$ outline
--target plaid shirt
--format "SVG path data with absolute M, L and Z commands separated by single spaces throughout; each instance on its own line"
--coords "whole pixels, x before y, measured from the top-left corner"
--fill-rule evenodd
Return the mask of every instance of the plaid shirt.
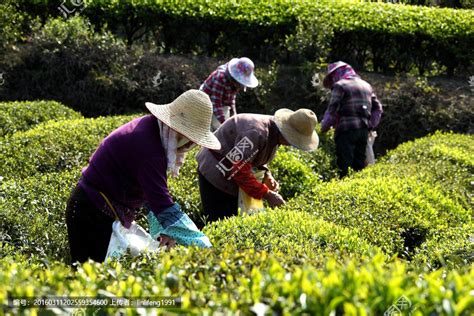
M 201 86 L 200 90 L 208 94 L 213 105 L 213 113 L 220 123 L 223 123 L 226 119 L 222 109 L 225 106 L 230 107 L 230 116 L 237 114 L 235 104 L 236 96 L 238 91 L 231 80 L 233 80 L 227 70 L 227 63 L 219 66 L 214 72 L 213 71 Z
M 329 105 L 325 113 L 321 124 L 323 132 L 327 131 L 333 125 L 336 130 L 336 134 L 347 130 L 363 128 L 374 128 L 378 126 L 382 113 L 382 106 L 372 89 L 371 85 L 358 77 L 347 79 L 343 79 L 336 82 L 333 86 L 331 98 Z

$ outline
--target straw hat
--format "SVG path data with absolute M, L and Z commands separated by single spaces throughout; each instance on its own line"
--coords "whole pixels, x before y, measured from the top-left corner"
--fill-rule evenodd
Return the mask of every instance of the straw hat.
M 207 94 L 198 90 L 188 90 L 182 94 L 172 102 L 168 104 L 160 105 L 146 102 L 146 106 L 151 113 L 161 121 L 177 132 L 183 135 L 198 145 L 215 150 L 221 149 L 221 145 L 219 141 L 210 131 L 210 126 L 213 113 L 212 108 L 212 104 Z
M 328 65 L 328 71 L 323 81 L 323 86 L 327 88 L 330 88 L 331 84 L 331 74 L 336 70 L 339 68 L 346 66 L 350 66 L 346 63 L 341 61 L 337 61 L 339 62 L 332 63 Z
M 318 146 L 319 142 L 319 138 L 315 130 L 315 127 L 317 123 L 317 118 L 314 112 L 308 109 L 301 109 L 294 111 L 287 109 L 281 109 L 275 112 L 274 117 L 277 126 L 285 139 L 293 146 L 304 151 L 314 151 Z
M 253 88 L 258 87 L 258 81 L 254 74 L 254 63 L 250 59 L 246 57 L 240 58 L 234 58 L 228 63 L 228 67 L 230 75 L 238 82 L 246 87 Z

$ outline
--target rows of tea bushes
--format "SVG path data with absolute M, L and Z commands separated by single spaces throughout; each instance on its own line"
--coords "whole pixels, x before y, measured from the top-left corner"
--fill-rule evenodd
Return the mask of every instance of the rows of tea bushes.
M 0 138 L 0 196 L 1 240 L 9 242 L 25 252 L 36 253 L 56 258 L 67 258 L 67 249 L 65 249 L 66 234 L 63 217 L 67 199 L 80 175 L 80 170 L 86 166 L 89 158 L 102 139 L 115 128 L 137 116 L 104 117 L 93 119 L 75 119 L 59 121 L 51 121 L 35 126 L 28 130 L 15 133 L 8 137 Z M 280 153 L 270 167 L 285 189 L 281 193 L 288 199 L 300 193 L 326 177 L 335 176 L 334 162 L 331 158 L 333 146 L 322 146 L 321 150 L 312 154 L 303 153 L 289 148 L 280 149 Z M 198 224 L 206 222 L 201 213 L 201 203 L 198 188 L 196 150 L 191 151 L 179 177 L 169 179 L 170 192 L 175 200 Z M 51 104 L 51 111 L 56 109 L 56 104 Z M 313 172 L 321 172 L 320 177 Z M 26 216 L 18 216 L 19 213 Z
M 445 264 L 472 264 L 474 246 L 472 241 L 473 223 L 472 183 L 474 179 L 474 162 L 472 155 L 474 148 L 474 138 L 468 135 L 446 134 L 438 133 L 404 145 L 390 153 L 378 164 L 346 179 L 317 185 L 311 190 L 291 201 L 286 209 L 308 211 L 316 216 L 345 227 L 357 227 L 371 243 L 380 247 L 387 253 L 410 259 L 415 258 L 433 267 Z
M 359 236 L 380 247 L 388 254 L 397 254 L 410 259 L 419 252 L 426 254 L 437 244 L 445 246 L 443 252 L 448 255 L 459 252 L 461 260 L 469 260 L 469 232 L 472 216 L 472 187 L 474 164 L 470 154 L 473 149 L 472 136 L 440 133 L 406 144 L 391 153 L 376 165 L 343 181 L 334 180 L 335 175 L 332 140 L 322 136 L 320 149 L 313 153 L 305 153 L 289 148 L 281 148 L 270 166 L 276 179 L 281 183 L 283 197 L 290 200 L 287 209 L 305 211 L 341 226 L 360 229 Z M 42 226 L 34 223 L 49 218 L 47 225 L 63 225 L 60 220 L 68 196 L 79 176 L 80 169 L 87 164 L 88 159 L 102 138 L 119 125 L 130 120 L 132 115 L 93 119 L 77 119 L 46 123 L 24 132 L 18 132 L 8 137 L 0 139 L 1 156 L 0 175 L 3 179 L 0 193 L 4 238 L 20 246 L 46 253 L 52 249 L 59 249 L 61 236 L 57 235 L 58 241 L 52 242 L 56 247 L 37 246 L 36 232 L 47 234 L 49 230 L 40 228 L 32 234 L 28 231 Z M 194 157 L 198 150 L 188 153 L 188 159 L 178 178 L 169 180 L 170 190 L 174 198 L 196 222 L 203 223 L 196 171 L 197 165 Z M 432 252 L 429 257 L 417 256 L 433 265 L 440 264 L 439 255 Z M 445 241 L 439 233 L 445 231 L 457 242 Z M 29 215 L 25 218 L 17 216 L 19 210 Z M 52 191 L 48 187 L 59 188 Z
M 171 53 L 192 53 L 215 55 L 248 55 L 258 59 L 272 60 L 276 58 L 291 57 L 315 60 L 326 55 L 328 51 L 320 48 L 327 46 L 331 52 L 330 59 L 343 59 L 359 67 L 371 67 L 376 70 L 391 71 L 406 71 L 416 67 L 421 73 L 432 69 L 432 62 L 442 66 L 449 74 L 453 74 L 456 68 L 470 66 L 473 58 L 471 46 L 474 35 L 474 11 L 422 7 L 379 3 L 354 3 L 350 1 L 292 1 L 288 0 L 262 1 L 152 0 L 125 1 L 109 0 L 86 0 L 82 6 L 74 9 L 88 17 L 95 25 L 108 27 L 116 33 L 124 35 L 129 43 L 145 37 L 154 41 Z M 24 10 L 38 14 L 60 15 L 56 2 L 48 0 L 30 0 L 23 5 Z
M 0 297 L 3 313 L 32 315 L 45 310 L 6 307 L 7 297 L 77 296 L 100 297 L 146 297 L 171 296 L 180 298 L 181 307 L 167 312 L 188 313 L 257 314 L 261 311 L 284 315 L 371 314 L 380 315 L 391 308 L 403 295 L 409 302 L 404 312 L 414 315 L 446 314 L 453 315 L 471 315 L 474 311 L 473 287 L 472 194 L 474 140 L 472 136 L 440 133 L 403 145 L 391 152 L 376 165 L 342 180 L 325 181 L 315 171 L 333 167 L 328 156 L 333 150 L 325 137 L 321 139 L 321 153 L 303 153 L 290 149 L 280 150 L 272 165 L 275 175 L 292 199 L 282 208 L 253 215 L 235 217 L 206 225 L 204 229 L 214 246 L 211 250 L 180 247 L 154 255 L 145 255 L 135 258 L 125 257 L 121 261 L 103 264 L 89 262 L 78 266 L 77 272 L 65 265 L 69 260 L 64 214 L 67 198 L 80 175 L 80 170 L 101 138 L 111 130 L 132 117 L 108 117 L 95 119 L 76 119 L 45 123 L 0 139 L 15 149 L 2 157 L 18 154 L 18 166 L 4 164 L 0 170 L 9 172 L 0 182 Z M 171 192 L 191 216 L 199 215 L 199 198 L 196 180 L 195 151 L 190 153 L 179 178 L 170 180 Z M 50 158 L 60 152 L 67 158 L 60 164 Z M 48 313 L 60 315 L 72 310 L 58 307 Z M 145 310 L 118 309 L 128 315 L 137 315 Z M 34 157 L 35 149 L 39 158 L 31 165 L 26 162 Z M 103 313 L 117 312 L 117 307 L 107 307 Z M 86 312 L 93 313 L 98 309 L 89 307 Z M 142 218 L 138 221 L 146 227 L 146 223 Z M 22 164 L 29 172 L 22 172 Z

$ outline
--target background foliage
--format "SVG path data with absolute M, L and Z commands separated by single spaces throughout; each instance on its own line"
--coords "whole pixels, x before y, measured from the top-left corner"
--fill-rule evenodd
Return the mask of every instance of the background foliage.
M 55 0 L 4 1 L 0 6 L 0 100 L 26 100 L 30 102 L 0 102 L 0 315 L 35 315 L 45 310 L 9 308 L 5 303 L 9 296 L 180 297 L 182 308 L 163 313 L 219 314 L 334 315 L 383 315 L 402 295 L 410 300 L 410 315 L 472 315 L 474 311 L 473 228 L 474 136 L 435 132 L 439 130 L 473 134 L 472 95 L 465 78 L 472 73 L 473 11 L 349 1 L 322 1 L 95 0 L 62 3 L 77 12 L 63 18 Z M 67 199 L 94 149 L 111 130 L 144 112 L 143 102 L 167 103 L 186 90 L 197 87 L 215 67 L 240 54 L 254 59 L 261 86 L 237 97 L 240 112 L 272 113 L 280 107 L 313 109 L 321 119 L 330 94 L 319 84 L 327 63 L 341 59 L 351 63 L 373 85 L 386 110 L 379 131 L 377 152 L 394 148 L 375 165 L 337 181 L 332 134 L 321 135 L 319 150 L 307 154 L 290 148 L 280 148 L 271 168 L 288 203 L 279 209 L 253 215 L 235 217 L 206 225 L 204 230 L 214 244 L 214 249 L 178 248 L 104 264 L 89 262 L 70 269 L 64 213 Z M 170 191 L 177 202 L 198 224 L 206 224 L 201 211 L 194 150 L 190 153 L 179 178 L 169 180 Z M 470 8 L 472 0 L 442 1 L 435 5 Z M 107 308 L 103 313 L 143 314 L 151 310 Z M 72 310 L 57 308 L 46 313 L 62 315 Z M 462 76 L 445 81 L 432 75 Z M 406 1 L 411 3 L 430 5 L 435 1 Z M 131 113 L 91 119 L 83 117 Z M 144 217 L 137 219 L 146 228 Z

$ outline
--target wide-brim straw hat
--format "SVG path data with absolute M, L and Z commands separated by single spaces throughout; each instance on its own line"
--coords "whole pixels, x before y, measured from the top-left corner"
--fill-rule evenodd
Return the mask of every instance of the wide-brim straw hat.
M 150 112 L 162 122 L 177 132 L 183 135 L 193 142 L 204 147 L 218 151 L 221 147 L 219 140 L 210 131 L 211 120 L 213 115 L 212 104 L 208 95 L 201 91 L 192 89 L 185 92 L 178 97 L 172 102 L 168 104 L 155 104 L 150 102 L 146 102 L 146 106 Z
M 339 68 L 346 66 L 348 66 L 348 64 L 344 62 L 340 61 L 334 63 L 332 63 L 328 65 L 328 71 L 323 81 L 323 86 L 330 89 L 332 80 L 331 75 L 332 73 Z
M 315 113 L 308 109 L 301 109 L 294 111 L 287 109 L 280 109 L 275 112 L 274 117 L 275 122 L 281 133 L 288 143 L 293 146 L 304 151 L 312 151 L 318 148 L 319 138 L 315 130 L 315 127 L 317 123 L 317 118 Z
M 251 59 L 245 57 L 240 58 L 234 58 L 229 61 L 228 65 L 228 69 L 230 74 L 234 79 L 245 87 L 254 88 L 258 86 L 258 80 L 254 74 L 254 64 Z

